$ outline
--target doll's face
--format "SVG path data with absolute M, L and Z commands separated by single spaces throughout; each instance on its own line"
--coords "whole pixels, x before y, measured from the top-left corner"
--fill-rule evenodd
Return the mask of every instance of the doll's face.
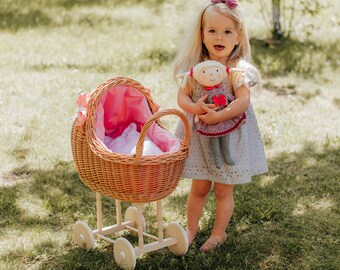
M 225 72 L 219 67 L 215 66 L 211 66 L 207 67 L 203 67 L 197 74 L 194 74 L 194 77 L 201 85 L 206 86 L 214 86 L 217 84 L 221 83 L 225 76 Z

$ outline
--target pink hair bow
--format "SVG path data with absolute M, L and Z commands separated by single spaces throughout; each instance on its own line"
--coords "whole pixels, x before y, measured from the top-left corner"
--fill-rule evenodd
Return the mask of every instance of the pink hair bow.
M 238 5 L 238 4 L 237 0 L 211 0 L 211 3 L 214 4 L 219 3 L 223 3 L 227 5 L 230 9 L 233 9 L 237 7 Z

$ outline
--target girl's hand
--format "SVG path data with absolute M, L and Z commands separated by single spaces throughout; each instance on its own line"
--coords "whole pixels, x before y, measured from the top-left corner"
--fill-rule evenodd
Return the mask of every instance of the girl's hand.
M 200 120 L 201 120 L 207 124 L 216 124 L 222 121 L 225 121 L 230 119 L 241 114 L 247 110 L 250 102 L 250 96 L 249 87 L 245 84 L 241 85 L 241 86 L 234 90 L 235 96 L 235 100 L 230 103 L 227 107 L 219 111 L 216 111 L 206 106 L 202 106 L 201 109 L 207 112 L 198 116 Z
M 208 98 L 208 94 L 206 94 L 200 98 L 195 104 L 195 109 L 196 113 L 194 114 L 198 115 L 205 114 L 206 112 L 202 107 L 210 108 L 211 109 L 216 109 L 216 105 L 214 104 L 206 104 L 205 101 Z
M 207 124 L 216 124 L 222 121 L 220 114 L 220 113 L 213 109 L 214 108 L 210 108 L 207 106 L 202 106 L 201 109 L 206 113 L 204 114 L 198 115 L 198 118 Z

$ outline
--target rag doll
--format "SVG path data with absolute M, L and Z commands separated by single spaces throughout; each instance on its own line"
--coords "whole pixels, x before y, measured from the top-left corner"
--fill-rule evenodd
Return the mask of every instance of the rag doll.
M 226 82 L 222 82 L 228 79 L 229 72 L 239 72 L 243 74 L 243 70 L 235 68 L 230 68 L 225 66 L 219 62 L 211 60 L 207 60 L 198 64 L 194 67 L 189 72 L 179 75 L 179 77 L 184 77 L 182 82 L 181 87 L 185 86 L 189 77 L 192 77 L 199 86 L 199 92 L 196 96 L 193 90 L 191 95 L 194 102 L 199 98 L 208 93 L 206 103 L 215 104 L 215 110 L 219 111 L 227 107 L 229 103 L 235 99 L 233 93 L 227 86 Z M 239 116 L 237 116 L 229 120 L 223 121 L 217 124 L 209 125 L 198 119 L 198 116 L 195 116 L 195 121 L 197 125 L 197 133 L 209 137 L 210 145 L 214 155 L 215 166 L 220 169 L 222 165 L 222 156 L 227 164 L 233 166 L 235 163 L 231 156 L 229 145 L 229 134 L 240 126 L 245 122 L 246 117 L 245 112 Z

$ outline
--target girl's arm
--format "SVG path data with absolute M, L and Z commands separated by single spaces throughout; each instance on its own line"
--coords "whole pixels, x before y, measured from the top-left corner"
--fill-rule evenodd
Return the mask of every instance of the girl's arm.
M 234 90 L 235 100 L 230 103 L 224 110 L 216 111 L 205 106 L 200 107 L 207 113 L 198 116 L 200 120 L 208 124 L 215 124 L 232 118 L 241 114 L 247 110 L 250 102 L 250 95 L 249 86 L 246 84 L 242 84 L 241 86 Z
M 200 115 L 207 112 L 202 108 L 208 107 L 211 108 L 217 107 L 213 104 L 205 104 L 204 100 L 206 100 L 208 96 L 207 94 L 203 96 L 195 103 L 192 100 L 190 96 L 190 86 L 188 82 L 185 87 L 180 87 L 178 91 L 177 100 L 178 104 L 180 108 L 188 113 L 198 115 Z

